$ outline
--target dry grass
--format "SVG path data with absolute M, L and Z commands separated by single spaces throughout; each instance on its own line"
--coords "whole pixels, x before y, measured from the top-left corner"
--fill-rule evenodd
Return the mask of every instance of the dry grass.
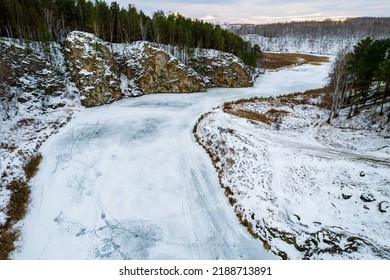
M 17 240 L 18 236 L 18 232 L 14 230 L 8 228 L 4 226 L 0 226 L 0 260 L 5 260 L 9 259 L 10 252 L 11 252 L 15 249 L 14 242 Z
M 18 221 L 22 219 L 25 215 L 27 210 L 27 205 L 29 201 L 30 195 L 30 189 L 26 182 L 19 180 L 15 180 L 7 185 L 7 189 L 11 191 L 11 194 L 7 213 L 8 219 L 6 223 L 10 224 L 14 221 Z
M 10 200 L 8 205 L 6 222 L 0 226 L 0 259 L 2 260 L 9 259 L 11 253 L 15 248 L 14 242 L 16 241 L 19 235 L 19 231 L 12 227 L 25 216 L 27 211 L 27 207 L 30 197 L 30 188 L 27 183 L 21 180 L 14 180 L 5 187 L 11 192 Z
M 240 117 L 253 120 L 262 122 L 269 125 L 273 122 L 272 118 L 271 118 L 265 114 L 264 114 L 257 112 L 239 109 L 235 110 L 236 109 L 229 109 L 231 110 L 226 110 L 225 113 L 227 113 Z
M 284 110 L 279 110 L 272 108 L 268 110 L 266 114 L 275 118 L 276 117 L 283 116 L 287 116 L 288 114 L 288 112 Z
M 224 103 L 222 110 L 226 113 L 248 119 L 262 122 L 268 125 L 280 122 L 281 118 L 287 116 L 289 111 L 272 108 L 265 113 L 240 109 L 240 107 L 248 105 L 252 103 L 267 102 L 272 106 L 273 103 L 275 106 L 286 105 L 293 108 L 296 105 L 313 105 L 322 108 L 329 109 L 331 105 L 332 101 L 331 95 L 329 93 L 330 89 L 327 87 L 314 89 L 303 92 L 296 92 L 278 97 L 276 99 L 271 97 L 265 98 L 255 97 L 248 99 L 241 99 L 234 101 Z
M 9 259 L 11 253 L 15 248 L 14 244 L 17 239 L 19 235 L 19 231 L 13 227 L 14 225 L 25 217 L 27 210 L 28 205 L 30 198 L 30 188 L 26 181 L 13 179 L 6 187 L 10 192 L 10 197 L 9 202 L 7 208 L 7 217 L 6 222 L 2 225 L 0 225 L 0 260 Z M 42 159 L 41 153 L 30 159 L 27 164 L 23 167 L 25 174 L 27 180 L 29 180 L 36 174 L 39 165 Z
M 306 54 L 290 53 L 264 53 L 263 61 L 260 66 L 265 69 L 270 70 L 276 70 L 287 67 L 299 65 L 304 64 L 311 64 L 318 65 L 325 62 L 329 62 L 329 59 L 327 57 L 311 55 Z
M 323 87 L 325 88 L 321 88 L 308 90 L 304 92 L 297 92 L 286 95 L 279 97 L 280 102 L 285 102 L 297 104 L 300 104 L 315 105 L 321 108 L 330 109 L 332 102 L 332 98 L 330 94 L 329 95 L 330 89 L 329 87 Z M 310 100 L 314 100 L 312 99 L 318 99 L 318 102 L 314 103 Z
M 29 180 L 35 175 L 38 170 L 39 165 L 42 159 L 42 155 L 41 154 L 37 154 L 31 158 L 23 168 L 26 176 L 27 180 Z

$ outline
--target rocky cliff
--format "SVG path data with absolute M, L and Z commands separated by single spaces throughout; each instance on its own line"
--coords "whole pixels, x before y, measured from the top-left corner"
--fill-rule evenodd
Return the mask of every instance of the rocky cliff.
M 212 50 L 203 50 L 195 53 L 195 54 L 190 61 L 190 65 L 199 73 L 204 76 L 207 82 L 207 87 L 225 87 L 229 88 L 242 87 L 248 87 L 253 86 L 253 81 L 251 69 L 246 65 L 237 57 L 231 54 Z
M 20 113 L 20 111 L 27 110 L 31 111 L 35 109 L 45 111 L 51 108 L 53 109 L 64 106 L 66 101 L 62 98 L 68 96 L 71 89 L 66 73 L 64 57 L 58 44 L 54 43 L 42 44 L 35 42 L 26 42 L 22 40 L 0 38 L 0 109 L 0 119 L 4 120 Z
M 0 88 L 1 92 L 0 97 L 1 104 L 4 110 L 0 113 L 0 118 L 9 118 L 8 114 L 15 113 L 18 106 L 41 109 L 63 107 L 67 103 L 79 103 L 87 107 L 107 104 L 126 96 L 133 96 L 152 93 L 185 93 L 205 91 L 207 87 L 245 87 L 253 85 L 250 69 L 239 59 L 233 55 L 211 50 L 196 51 L 188 66 L 167 52 L 147 42 L 137 42 L 130 44 L 109 44 L 89 33 L 74 31 L 69 34 L 63 45 L 51 43 L 28 42 L 20 40 L 0 38 L 0 67 L 1 73 Z
M 137 42 L 132 44 L 119 44 L 114 47 L 117 58 L 120 64 L 121 70 L 129 80 L 134 82 L 141 92 L 145 94 L 152 93 L 180 93 L 201 92 L 207 90 L 202 77 L 191 68 L 186 66 L 176 58 L 165 51 L 155 47 L 147 42 Z
M 80 91 L 82 105 L 89 107 L 106 104 L 122 98 L 120 87 L 119 71 L 116 62 L 109 49 L 102 40 L 98 39 L 95 35 L 83 32 L 75 31 L 69 34 L 65 41 L 65 54 L 69 64 L 71 80 L 74 82 Z

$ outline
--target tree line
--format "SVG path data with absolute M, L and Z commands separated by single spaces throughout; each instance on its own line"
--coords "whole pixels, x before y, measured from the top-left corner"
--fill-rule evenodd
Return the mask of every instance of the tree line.
M 262 36 L 271 38 L 275 37 L 290 36 L 305 38 L 319 38 L 327 36 L 332 37 L 351 37 L 365 38 L 369 36 L 373 38 L 384 38 L 390 36 L 390 17 L 361 17 L 359 18 L 349 18 L 345 20 L 332 20 L 328 19 L 323 21 L 307 21 L 285 22 L 266 24 L 247 24 L 241 25 L 237 28 L 232 28 L 231 31 L 239 35 L 256 34 Z
M 87 0 L 0 0 L 0 36 L 4 37 L 19 38 L 36 41 L 56 41 L 61 43 L 70 31 L 77 30 L 93 33 L 105 41 L 119 43 L 143 40 L 174 46 L 189 53 L 195 48 L 207 48 L 232 53 L 241 58 L 247 64 L 255 66 L 259 52 L 259 48 L 254 48 L 240 37 L 223 29 L 219 26 L 185 17 L 179 14 L 170 13 L 166 15 L 163 11 L 157 11 L 151 16 L 144 14 L 142 10 L 138 11 L 134 5 L 129 4 L 127 8 L 120 7 L 116 1 L 109 4 L 102 0 L 91 1 Z
M 384 104 L 390 101 L 390 39 L 379 39 L 375 40 L 369 37 L 367 37 L 355 45 L 352 52 L 342 51 L 338 54 L 333 64 L 329 80 L 332 91 L 331 92 L 333 100 L 328 122 L 330 122 L 333 117 L 337 117 L 341 108 L 350 107 L 349 116 L 350 117 L 357 113 L 362 109 L 368 106 L 381 106 L 380 114 L 383 114 Z

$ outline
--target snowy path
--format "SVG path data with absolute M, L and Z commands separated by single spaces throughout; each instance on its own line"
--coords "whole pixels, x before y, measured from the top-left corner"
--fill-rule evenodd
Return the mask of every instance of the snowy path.
M 151 95 L 125 100 L 103 107 L 84 109 L 64 128 L 45 143 L 41 150 L 44 158 L 38 174 L 33 180 L 32 200 L 29 213 L 23 222 L 22 236 L 18 251 L 12 256 L 16 259 L 250 259 L 268 259 L 274 257 L 264 250 L 260 241 L 254 239 L 238 221 L 218 182 L 218 177 L 207 154 L 194 140 L 192 129 L 199 116 L 225 101 L 248 97 L 277 95 L 319 87 L 324 84 L 330 64 L 318 66 L 307 65 L 266 74 L 259 78 L 253 88 L 237 89 L 214 89 L 204 93 L 185 95 Z

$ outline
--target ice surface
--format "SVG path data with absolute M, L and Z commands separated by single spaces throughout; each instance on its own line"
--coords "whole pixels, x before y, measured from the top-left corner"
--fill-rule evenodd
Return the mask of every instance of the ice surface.
M 17 250 L 12 257 L 16 259 L 269 259 L 275 257 L 263 249 L 260 241 L 253 238 L 239 222 L 219 185 L 217 174 L 207 154 L 194 140 L 192 129 L 199 116 L 225 101 L 256 96 L 271 96 L 320 87 L 325 83 L 329 64 L 319 66 L 307 65 L 262 75 L 252 88 L 228 89 L 212 89 L 206 93 L 149 95 L 120 101 L 113 104 L 94 108 L 82 109 L 71 122 L 46 141 L 40 150 L 44 157 L 38 173 L 32 180 L 32 192 L 29 212 L 22 224 L 22 234 Z

